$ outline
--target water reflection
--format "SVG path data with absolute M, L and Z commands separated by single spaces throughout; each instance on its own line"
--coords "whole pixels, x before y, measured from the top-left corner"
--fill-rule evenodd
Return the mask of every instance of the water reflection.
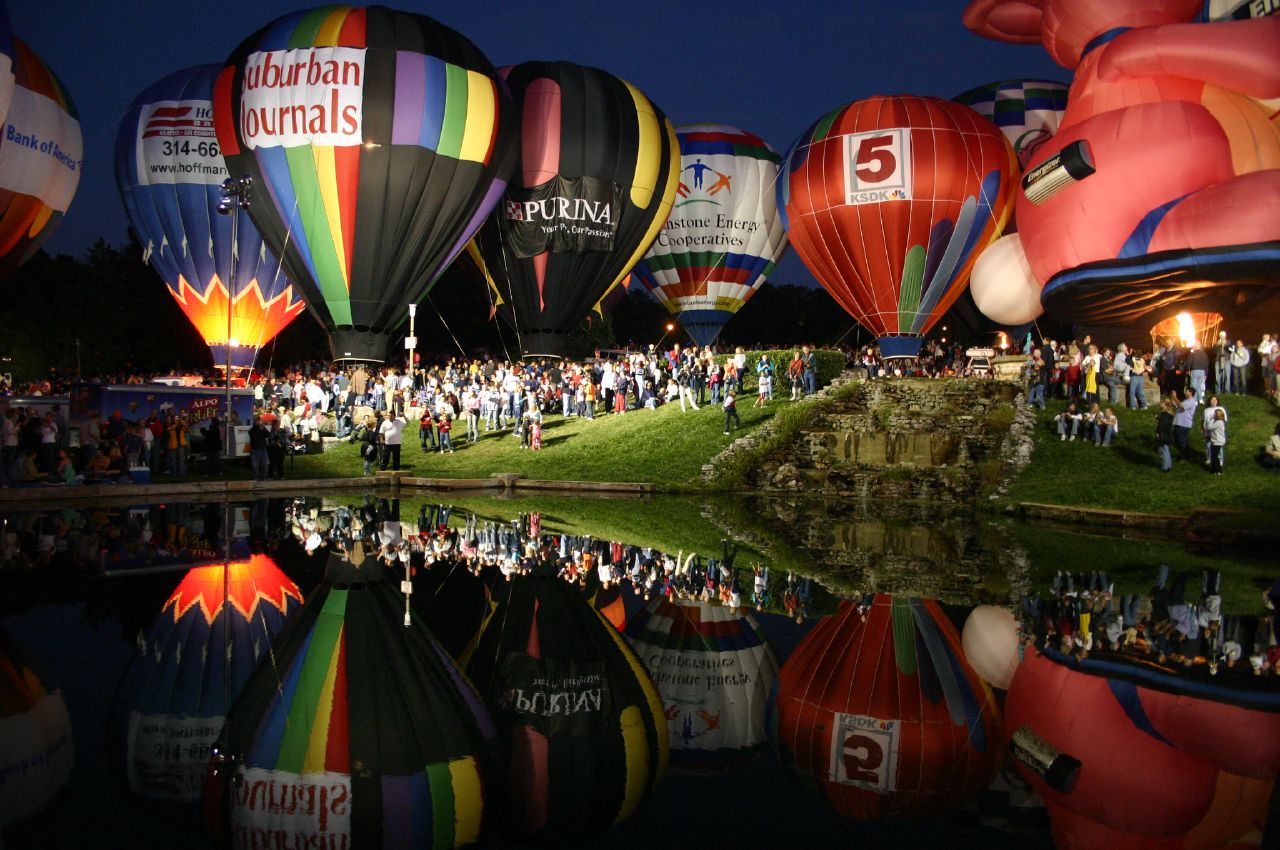
M 647 500 L 383 498 L 361 494 L 259 500 L 228 505 L 130 505 L 2 513 L 0 616 L 53 681 L 61 682 L 77 742 L 95 739 L 125 705 L 141 718 L 205 716 L 174 708 L 185 663 L 200 657 L 210 678 L 227 660 L 203 632 L 215 629 L 217 592 L 208 581 L 203 609 L 180 584 L 231 545 L 237 561 L 267 554 L 307 600 L 249 593 L 278 623 L 231 640 L 235 665 L 254 665 L 221 749 L 222 838 L 209 834 L 192 809 L 143 799 L 138 765 L 190 799 L 199 780 L 193 766 L 133 764 L 122 747 L 81 749 L 63 794 L 4 838 L 8 847 L 86 847 L 77 819 L 102 823 L 108 846 L 206 846 L 346 834 L 360 847 L 436 834 L 446 793 L 453 836 L 469 836 L 481 818 L 467 801 L 479 792 L 488 813 L 484 846 L 503 846 L 499 825 L 556 840 L 571 832 L 604 829 L 579 845 L 900 846 L 1048 847 L 1043 802 L 1048 800 L 1058 843 L 1074 847 L 1097 826 L 1120 830 L 1115 847 L 1154 841 L 1189 847 L 1187 834 L 1221 836 L 1264 809 L 1276 767 L 1257 740 L 1280 740 L 1267 706 L 1248 705 L 1249 716 L 1183 715 L 1189 696 L 1179 691 L 1169 709 L 1147 693 L 1168 690 L 1037 652 L 1022 639 L 1053 621 L 1060 650 L 1062 609 L 1036 615 L 1019 604 L 1036 589 L 1047 604 L 1056 570 L 1082 557 L 1109 575 L 1121 627 L 1124 595 L 1147 592 L 1160 560 L 1195 579 L 1212 559 L 1166 541 L 1136 541 L 989 522 L 934 506 L 851 504 L 802 500 Z M 1026 727 L 1054 753 L 1080 759 L 1079 790 L 1115 756 L 1096 747 L 1153 746 L 1205 764 L 1183 788 L 1194 805 L 1169 824 L 1124 819 L 1165 804 L 1146 787 L 1110 784 L 1111 821 L 1070 793 L 1050 789 L 1024 761 L 1015 766 L 1002 755 L 1010 734 Z M 591 687 L 599 675 L 601 721 L 520 712 L 519 681 Z M 1262 617 L 1258 583 L 1275 565 L 1238 558 L 1223 570 L 1219 650 L 1238 632 L 1230 617 Z M 561 791 L 553 731 L 565 720 L 622 740 L 578 750 Z M 629 640 L 658 686 L 654 701 L 612 689 L 616 669 Z M 1042 674 L 1042 662 L 1100 684 L 1099 705 L 1046 698 L 1071 689 Z M 956 637 L 979 601 L 1003 611 L 1004 634 Z M 1166 722 L 1177 715 L 1248 731 L 1236 740 L 1205 734 L 1213 755 L 1185 743 L 1197 727 Z M 659 738 L 687 767 L 734 771 L 727 777 L 672 773 L 659 782 Z M 476 666 L 480 650 L 495 655 L 488 672 L 472 669 L 488 711 L 452 671 L 451 657 Z M 431 743 L 438 735 L 470 743 L 485 714 L 496 714 L 495 737 L 461 750 Z M 774 729 L 762 719 L 777 661 L 783 661 Z M 802 782 L 792 782 L 774 757 L 754 759 L 767 733 Z M 674 688 L 711 663 L 720 671 L 693 683 L 707 699 Z M 178 734 L 138 721 L 152 747 Z M 1089 630 L 1109 639 L 1110 620 L 1090 613 Z M 888 733 L 878 765 L 864 740 Z M 977 660 L 976 646 L 988 646 L 1003 665 Z M 202 682 L 201 699 L 236 688 Z M 892 823 L 845 819 L 836 809 L 865 818 L 910 818 Z M 788 816 L 759 818 L 760 799 Z M 138 676 L 143 657 L 157 659 L 155 671 Z M 1009 689 L 1008 704 L 979 679 Z M 243 592 L 225 595 L 252 610 Z M 1163 672 L 1187 679 L 1178 662 Z

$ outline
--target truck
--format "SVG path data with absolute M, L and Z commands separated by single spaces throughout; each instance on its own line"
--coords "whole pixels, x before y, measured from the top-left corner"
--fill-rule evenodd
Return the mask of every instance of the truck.
M 163 415 L 173 412 L 177 415 L 186 415 L 191 435 L 197 436 L 205 421 L 216 416 L 220 418 L 225 414 L 226 387 L 188 386 L 170 386 L 158 384 L 107 384 L 77 383 L 72 386 L 70 394 L 70 419 L 74 422 L 94 411 L 105 421 L 117 412 L 127 421 L 144 420 L 154 412 Z M 254 399 L 253 390 L 232 388 L 231 393 L 231 411 L 232 437 L 224 442 L 224 457 L 244 457 L 248 455 L 247 434 L 253 418 Z

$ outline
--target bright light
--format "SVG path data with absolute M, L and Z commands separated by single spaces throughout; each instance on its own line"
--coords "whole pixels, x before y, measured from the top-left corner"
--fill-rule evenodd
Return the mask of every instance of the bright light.
M 671 333 L 674 329 L 674 325 L 670 323 L 669 322 L 666 326 L 666 331 Z
M 1186 312 L 1178 313 L 1176 317 L 1178 329 L 1178 333 L 1180 341 L 1184 347 L 1189 347 L 1197 341 L 1197 336 L 1192 316 Z
M 240 347 L 240 341 L 236 338 L 231 338 L 228 343 L 230 348 L 236 348 Z
M 408 310 L 410 317 L 416 317 L 417 303 L 410 303 L 408 306 Z

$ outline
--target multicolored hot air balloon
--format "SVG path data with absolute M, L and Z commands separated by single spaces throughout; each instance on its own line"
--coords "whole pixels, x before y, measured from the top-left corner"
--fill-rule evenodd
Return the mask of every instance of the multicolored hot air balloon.
M 0 144 L 0 280 L 37 252 L 65 215 L 78 187 L 83 163 L 83 141 L 77 112 L 67 91 L 48 67 L 18 38 L 13 38 L 15 83 Z
M 1065 111 L 1069 86 L 1060 82 L 1035 79 L 1015 79 L 995 82 L 976 87 L 955 96 L 953 100 L 973 109 L 998 127 L 1012 146 L 1020 167 L 1024 168 L 1037 149 L 1055 133 Z
M 726 770 L 749 763 L 765 747 L 765 709 L 778 674 L 778 661 L 755 617 L 723 606 L 695 600 L 671 601 L 660 595 L 633 621 L 627 632 L 629 642 L 654 680 L 665 710 L 670 736 L 670 763 L 673 768 L 710 772 Z
M 668 740 L 662 705 L 650 677 L 612 625 L 584 598 L 578 588 L 553 576 L 534 575 L 499 583 L 493 590 L 496 606 L 465 669 L 493 711 L 503 752 L 504 799 L 499 803 L 505 828 L 524 837 L 566 838 L 597 833 L 630 817 L 667 768 Z
M 427 17 L 379 7 L 328 6 L 285 15 L 250 37 L 236 49 L 215 83 L 214 127 L 232 177 L 252 177 L 250 216 L 329 335 L 336 359 L 385 360 L 390 335 L 466 243 L 502 195 L 517 152 L 506 92 L 486 57 L 465 37 Z
M 227 796 L 233 844 L 238 847 L 291 846 L 446 848 L 473 843 L 479 837 L 485 800 L 483 763 L 491 747 L 493 728 L 478 697 L 416 615 L 404 626 L 405 604 L 387 569 L 371 559 L 360 568 L 331 552 L 324 580 L 274 643 L 271 664 L 260 665 L 229 713 L 218 747 L 218 775 L 208 793 Z
M 215 367 L 228 365 L 227 340 L 239 341 L 229 352 L 232 368 L 251 368 L 260 349 L 306 308 L 276 257 L 269 251 L 251 221 L 242 218 L 233 224 L 231 216 L 216 214 L 227 172 L 214 132 L 212 103 L 214 82 L 222 66 L 206 64 L 178 71 L 150 86 L 133 101 L 120 124 L 115 161 L 117 185 L 132 226 L 144 245 L 144 257 L 149 260 L 211 350 Z
M 711 345 L 730 318 L 754 295 L 786 250 L 787 238 L 775 199 L 780 157 L 767 143 L 755 135 L 730 126 L 701 124 L 676 128 L 681 154 L 681 177 L 672 213 L 647 253 L 635 267 L 634 274 L 676 318 L 697 345 Z
M 958 632 L 936 601 L 877 594 L 867 610 L 847 601 L 809 633 L 782 667 L 772 718 L 773 743 L 784 766 L 845 815 L 864 819 L 907 818 L 945 812 L 986 789 L 1003 757 L 999 728 L 999 713 L 991 691 L 965 661 Z
M 803 134 L 785 159 L 779 190 L 791 242 L 808 268 L 844 309 L 877 336 L 884 357 L 915 357 L 922 337 L 961 294 L 976 256 L 999 235 L 1011 212 L 1017 165 L 1011 147 L 996 128 L 968 107 L 932 97 L 868 97 L 827 114 Z
M 477 638 L 485 618 L 490 613 L 489 590 L 484 580 L 469 570 L 466 560 L 441 561 L 417 570 L 412 577 L 413 592 L 411 601 L 433 635 L 454 659 L 458 659 Z
M 484 273 L 494 293 L 496 312 L 515 330 L 521 350 L 534 354 L 561 354 L 567 337 L 616 284 L 622 283 L 657 236 L 671 210 L 679 180 L 679 149 L 674 129 L 659 108 L 634 86 L 604 71 L 565 62 L 529 62 L 504 70 L 515 99 L 521 122 L 521 175 L 468 248 L 472 258 Z
M 0 828 L 21 821 L 45 808 L 70 780 L 74 759 L 72 729 L 67 707 L 60 691 L 33 669 L 23 650 L 7 632 L 0 630 Z
M 288 617 L 302 604 L 301 593 L 268 556 L 255 554 L 248 561 L 195 567 L 184 576 L 139 644 L 139 650 L 122 687 L 122 724 L 126 726 L 126 769 L 130 790 L 152 799 L 187 802 L 200 800 L 212 746 L 221 732 L 227 709 L 263 658 Z
M 0 1 L 0 128 L 5 124 L 15 85 L 15 51 L 14 40 L 6 4 Z

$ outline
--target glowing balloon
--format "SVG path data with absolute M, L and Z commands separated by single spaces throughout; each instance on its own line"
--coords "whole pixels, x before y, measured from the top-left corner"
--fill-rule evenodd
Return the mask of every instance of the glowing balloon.
M 989 605 L 976 606 L 966 620 L 962 633 L 962 644 L 966 660 L 983 679 L 993 686 L 1003 690 L 1008 688 L 1019 661 L 1019 637 L 1017 621 L 1013 614 L 1005 608 Z
M 726 322 L 756 293 L 785 251 L 788 239 L 775 200 L 780 158 L 766 142 L 751 133 L 724 125 L 702 124 L 676 128 L 681 154 L 681 177 L 672 213 L 648 252 L 635 268 L 635 275 L 677 319 L 696 344 L 703 346 L 713 343 Z
M 236 847 L 299 846 L 356 847 L 458 847 L 478 840 L 486 795 L 482 762 L 491 746 L 492 726 L 474 691 L 416 616 L 405 626 L 405 600 L 381 563 L 369 558 L 361 568 L 331 553 L 324 580 L 272 645 L 272 663 L 260 665 L 228 714 L 218 746 L 218 773 L 207 792 L 213 805 L 226 794 L 233 842 Z
M 64 217 L 78 187 L 83 163 L 83 141 L 77 111 L 63 85 L 43 62 L 19 39 L 13 38 L 15 83 L 0 144 L 0 280 L 37 252 Z
M 624 281 L 657 236 L 672 207 L 679 178 L 679 149 L 674 129 L 661 110 L 634 86 L 604 71 L 565 62 L 527 62 L 505 71 L 521 119 L 521 177 L 480 231 L 468 252 L 483 271 L 494 293 L 496 311 L 515 331 L 520 349 L 533 354 L 561 354 L 567 337 L 614 286 Z
M 1275 99 L 1280 97 L 1280 19 L 1274 4 L 1250 4 L 1266 18 L 1204 21 L 1203 0 L 971 0 L 963 21 L 971 30 L 988 37 L 1020 43 L 1041 43 L 1052 58 L 1075 73 L 1067 107 L 1056 134 L 1031 157 L 1017 202 L 1018 231 L 1046 308 L 1057 319 L 1071 323 L 1125 325 L 1167 308 L 1225 311 L 1242 308 L 1280 284 L 1280 124 L 1275 123 Z M 1235 14 L 1208 8 L 1210 18 Z
M 24 652 L 6 631 L 0 630 L 0 828 L 20 821 L 45 808 L 70 780 L 74 759 L 71 721 L 61 691 L 32 668 Z
M 999 130 L 968 107 L 931 97 L 872 97 L 842 107 L 821 118 L 801 136 L 783 164 L 780 192 L 791 241 L 804 263 L 843 308 L 877 336 L 885 357 L 915 357 L 922 337 L 961 294 L 978 253 L 998 236 L 1011 212 L 1017 165 L 1011 149 Z
M 1056 132 L 1066 106 L 1068 86 L 1059 82 L 1044 80 L 1020 79 L 995 82 L 971 89 L 953 98 L 957 102 L 968 106 L 998 126 L 1012 146 L 1020 165 L 1024 167 L 1036 150 Z
M 670 762 L 672 767 L 694 771 L 721 771 L 747 764 L 765 747 L 765 708 L 778 674 L 778 660 L 755 618 L 720 605 L 694 600 L 670 601 L 660 594 L 631 625 L 627 633 L 630 643 L 655 682 L 666 713 L 670 739 Z
M 144 637 L 122 685 L 126 752 L 126 771 L 130 790 L 152 799 L 194 803 L 201 796 L 212 747 L 223 726 L 228 707 L 265 656 L 288 616 L 302 604 L 301 592 L 266 555 L 254 555 L 246 562 L 232 562 L 228 574 L 222 564 L 194 567 L 183 578 Z
M 144 257 L 149 260 L 211 350 L 215 367 L 227 364 L 227 339 L 238 340 L 239 346 L 230 350 L 232 367 L 252 367 L 259 349 L 305 309 L 305 305 L 288 280 L 282 265 L 268 249 L 247 215 L 237 220 L 233 245 L 231 216 L 216 213 L 227 173 L 213 128 L 213 85 L 222 66 L 206 64 L 173 73 L 149 87 L 136 98 L 122 120 L 116 146 L 116 180 L 130 222 L 144 245 Z M 228 286 L 234 286 L 233 298 L 228 300 Z
M 668 743 L 666 723 L 659 697 L 647 673 L 612 625 L 570 584 L 552 576 L 518 576 L 509 582 L 500 582 L 493 590 L 496 606 L 465 669 L 491 708 L 502 747 L 505 799 L 499 803 L 505 828 L 524 837 L 566 838 L 597 833 L 630 817 L 666 770 Z
M 385 360 L 390 334 L 404 319 L 407 304 L 420 299 L 497 203 L 515 161 L 515 131 L 505 90 L 486 57 L 462 35 L 428 18 L 381 7 L 328 6 L 284 16 L 248 38 L 232 55 L 216 82 L 214 104 L 217 138 L 233 178 L 252 177 L 250 214 L 270 249 L 284 260 L 285 270 L 330 336 L 335 358 Z
M 964 659 L 958 633 L 936 601 L 877 594 L 865 614 L 852 602 L 843 602 L 837 614 L 823 620 L 806 636 L 781 669 L 773 718 L 773 741 L 783 765 L 845 815 L 864 819 L 909 818 L 941 813 L 961 805 L 988 787 L 1003 756 L 999 733 L 999 713 L 991 692 Z
M 1040 286 L 1031 270 L 1020 239 L 1015 234 L 1000 237 L 983 251 L 975 263 L 971 275 L 969 291 L 977 308 L 992 321 L 1004 326 L 1018 326 L 1032 321 L 1044 313 L 1040 300 Z

